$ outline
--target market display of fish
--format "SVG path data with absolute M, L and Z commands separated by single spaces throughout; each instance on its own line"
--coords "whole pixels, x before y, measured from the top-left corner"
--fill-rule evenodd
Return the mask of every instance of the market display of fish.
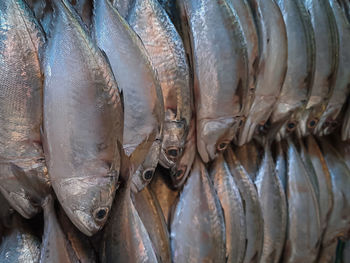
M 350 28 L 350 2 L 345 0 L 0 0 L 0 263 L 92 263 L 98 262 L 165 263 L 305 263 L 348 263 L 350 252 Z

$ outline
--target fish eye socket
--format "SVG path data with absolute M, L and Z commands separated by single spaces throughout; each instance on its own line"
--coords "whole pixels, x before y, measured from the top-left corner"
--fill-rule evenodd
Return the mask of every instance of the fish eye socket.
M 108 213 L 108 208 L 99 208 L 95 210 L 94 213 L 94 217 L 97 221 L 101 221 L 105 219 Z
M 177 158 L 179 154 L 179 152 L 178 148 L 169 148 L 168 150 L 167 148 L 167 152 L 166 150 L 168 156 L 172 158 Z
M 219 151 L 224 151 L 227 147 L 229 143 L 227 142 L 222 142 L 218 144 L 217 149 Z
M 175 179 L 180 180 L 184 175 L 184 170 L 181 169 L 179 170 L 175 173 Z
M 294 130 L 296 127 L 296 123 L 294 122 L 289 122 L 287 125 L 287 129 L 289 132 Z
M 143 173 L 143 179 L 146 181 L 150 181 L 152 179 L 154 171 L 153 169 L 148 169 L 147 171 L 146 169 Z
M 308 126 L 310 128 L 314 128 L 316 126 L 317 122 L 317 120 L 315 119 L 313 119 L 309 121 Z

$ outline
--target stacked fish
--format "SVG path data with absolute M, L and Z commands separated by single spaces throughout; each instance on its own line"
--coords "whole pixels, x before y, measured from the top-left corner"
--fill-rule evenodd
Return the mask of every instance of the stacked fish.
M 0 0 L 0 262 L 231 262 L 235 263 L 334 262 L 338 253 L 345 262 L 350 253 L 350 225 L 350 142 L 350 74 L 350 2 L 345 0 L 44 0 Z

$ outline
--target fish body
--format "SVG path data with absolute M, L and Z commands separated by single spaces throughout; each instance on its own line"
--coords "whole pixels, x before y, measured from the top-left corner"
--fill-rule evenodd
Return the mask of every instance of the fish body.
M 16 262 L 21 263 L 39 263 L 40 255 L 40 239 L 35 235 L 34 235 L 30 229 L 30 226 L 18 215 L 16 213 L 12 219 L 12 226 L 5 234 L 2 238 L 0 246 L 0 261 L 3 263 L 12 263 Z
M 315 262 L 318 254 L 320 240 L 321 226 L 318 201 L 305 167 L 293 143 L 289 139 L 288 143 L 287 160 L 288 160 L 287 167 L 288 174 L 287 181 L 287 188 L 288 218 L 287 236 L 283 258 L 283 262 Z
M 322 115 L 319 121 L 315 131 L 319 136 L 331 134 L 330 133 L 338 126 L 337 119 L 345 103 L 350 91 L 350 73 L 348 69 L 350 66 L 350 51 L 346 47 L 350 42 L 350 23 L 347 19 L 345 14 L 342 9 L 338 1 L 329 1 L 332 8 L 336 22 L 339 38 L 339 66 L 335 76 L 334 90 L 329 100 L 325 110 Z
M 263 217 L 262 210 L 259 202 L 259 198 L 257 190 L 253 182 L 244 168 L 238 160 L 231 148 L 229 148 L 225 154 L 225 159 L 228 165 L 230 171 L 238 187 L 244 204 L 246 225 L 247 232 L 246 233 L 246 250 L 244 260 L 243 262 L 259 262 L 261 256 L 263 243 L 263 230 L 264 232 Z
M 257 24 L 259 40 L 259 52 L 260 56 L 257 68 L 257 76 L 255 93 L 251 108 L 248 116 L 240 131 L 238 144 L 242 145 L 251 140 L 255 133 L 258 125 L 264 125 L 273 111 L 273 107 L 276 102 L 283 84 L 287 68 L 287 57 L 288 51 L 287 34 L 282 14 L 277 4 L 271 0 L 249 0 L 249 3 L 252 8 L 255 20 Z
M 315 44 L 315 70 L 314 79 L 312 84 L 309 98 L 305 109 L 299 118 L 299 123 L 298 128 L 300 135 L 304 136 L 314 131 L 321 116 L 324 111 L 330 97 L 333 91 L 335 77 L 337 73 L 339 57 L 338 56 L 338 33 L 334 16 L 329 3 L 327 0 L 318 1 L 312 0 L 303 0 L 305 6 L 311 18 L 311 21 L 314 32 Z
M 197 156 L 189 177 L 182 191 L 173 216 L 170 229 L 171 237 L 171 247 L 174 262 L 225 262 L 226 258 L 225 243 L 225 224 L 224 217 L 220 203 L 206 169 L 203 163 L 198 156 Z
M 154 170 L 158 163 L 160 150 L 162 141 L 162 135 L 164 116 L 164 110 L 162 93 L 157 75 L 152 65 L 146 50 L 140 39 L 137 35 L 119 13 L 112 5 L 109 0 L 95 1 L 94 12 L 94 16 L 93 35 L 99 47 L 106 52 L 119 87 L 123 94 L 124 106 L 124 124 L 123 147 L 127 156 L 131 156 L 137 147 L 143 142 L 150 140 L 154 140 L 153 145 L 144 161 L 134 175 L 133 184 L 133 191 L 139 191 L 149 183 L 153 176 Z
M 287 182 L 286 184 L 287 178 L 287 164 L 284 145 L 284 141 L 278 141 L 276 147 L 276 156 L 275 160 L 276 166 L 276 173 L 280 180 L 282 184 L 284 190 L 286 190 L 286 188 Z
M 188 22 L 192 54 L 194 75 L 194 94 L 196 114 L 197 140 L 197 148 L 202 160 L 206 163 L 214 159 L 219 152 L 224 151 L 235 135 L 241 119 L 242 111 L 242 102 L 247 90 L 248 81 L 248 72 L 247 53 L 238 19 L 231 8 L 226 1 L 218 1 L 191 0 L 181 2 Z
M 153 65 L 157 72 L 161 87 L 164 101 L 164 111 L 165 115 L 163 137 L 162 147 L 160 157 L 160 164 L 166 168 L 169 168 L 173 166 L 183 151 L 189 129 L 191 118 L 191 96 L 189 68 L 183 43 L 181 38 L 166 12 L 156 0 L 136 0 L 128 14 L 127 20 L 131 27 L 141 39 L 149 55 Z
M 134 195 L 134 205 L 139 215 L 141 220 L 146 228 L 153 245 L 156 254 L 159 262 L 171 262 L 171 257 L 170 242 L 169 235 L 163 212 L 157 199 L 151 190 L 149 185 L 142 190 Z
M 264 238 L 261 259 L 260 257 L 260 262 L 271 262 L 279 263 L 284 246 L 286 234 L 287 220 L 287 209 L 286 198 L 282 183 L 276 173 L 275 167 L 270 150 L 270 146 L 268 143 L 265 147 L 265 153 L 259 171 L 255 180 L 255 185 L 256 185 L 263 217 L 264 225 Z
M 39 58 L 39 54 L 45 42 L 44 34 L 34 15 L 25 2 L 21 0 L 0 1 L 0 77 L 1 81 L 0 86 L 0 191 L 16 211 L 26 218 L 32 218 L 40 209 L 40 203 L 44 197 L 42 191 L 44 192 L 50 188 L 43 150 L 41 145 L 40 128 L 43 118 L 42 106 L 43 92 L 43 76 Z M 39 185 L 40 193 L 31 187 L 26 183 L 30 181 L 32 185 Z
M 239 147 L 235 148 L 235 153 L 239 161 L 249 175 L 252 181 L 254 182 L 258 171 L 259 167 L 261 161 L 260 150 L 255 142 L 256 141 L 250 141 L 250 142 Z
M 226 232 L 226 248 L 227 262 L 234 262 L 236 263 L 243 262 L 246 246 L 246 224 L 243 204 L 239 190 L 232 175 L 231 174 L 222 154 L 215 159 L 210 174 L 210 176 L 224 212 Z
M 123 18 L 126 18 L 128 14 L 130 9 L 131 9 L 135 0 L 112 0 L 112 3 L 113 5 L 118 11 Z
M 45 155 L 53 187 L 60 203 L 71 221 L 86 235 L 92 235 L 102 228 L 107 219 L 116 189 L 116 185 L 119 175 L 120 163 L 118 143 L 122 141 L 123 127 L 123 108 L 117 85 L 110 67 L 104 55 L 92 41 L 85 30 L 81 20 L 74 9 L 67 0 L 55 2 L 56 20 L 49 43 L 46 49 L 44 65 L 45 72 L 44 121 Z

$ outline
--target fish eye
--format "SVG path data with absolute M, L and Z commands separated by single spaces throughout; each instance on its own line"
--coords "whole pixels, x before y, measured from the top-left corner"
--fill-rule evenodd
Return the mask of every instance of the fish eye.
M 293 131 L 296 127 L 296 123 L 293 121 L 289 122 L 287 125 L 287 129 L 289 132 Z
M 309 121 L 308 124 L 308 128 L 311 129 L 315 127 L 318 121 L 315 119 L 313 119 Z
M 93 214 L 94 218 L 98 221 L 103 221 L 106 217 L 108 213 L 108 208 L 99 208 L 95 210 Z
M 227 147 L 229 143 L 230 142 L 224 141 L 226 142 L 222 142 L 218 144 L 217 149 L 219 151 L 224 151 Z
M 173 148 L 168 148 L 166 151 L 167 155 L 171 158 L 177 158 L 179 154 L 179 152 L 178 148 L 172 147 Z
M 146 181 L 150 181 L 152 178 L 154 173 L 154 169 L 148 169 L 144 171 L 143 174 L 143 179 Z

